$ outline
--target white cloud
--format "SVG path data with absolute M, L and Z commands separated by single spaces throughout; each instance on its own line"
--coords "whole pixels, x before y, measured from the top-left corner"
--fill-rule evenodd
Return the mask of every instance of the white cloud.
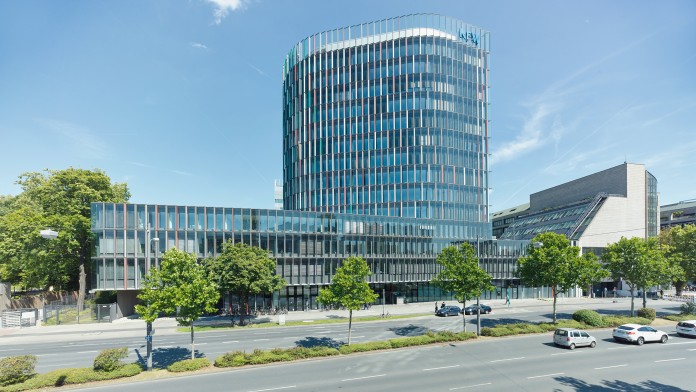
M 208 48 L 207 46 L 201 43 L 193 42 L 190 45 L 194 48 L 207 50 Z
M 61 135 L 77 149 L 83 154 L 88 155 L 94 158 L 104 158 L 107 154 L 107 145 L 100 139 L 88 128 L 79 125 L 64 121 L 51 119 L 39 119 L 38 121 L 53 131 Z
M 172 173 L 184 176 L 192 176 L 194 175 L 188 172 L 176 170 L 171 170 Z
M 261 75 L 267 77 L 269 77 L 270 76 L 263 71 L 257 67 L 250 63 L 247 63 L 250 67 L 256 71 Z
M 214 9 L 215 24 L 220 24 L 230 11 L 235 11 L 244 7 L 247 1 L 245 0 L 206 0 L 213 5 Z
M 543 103 L 536 106 L 532 115 L 524 124 L 522 131 L 513 141 L 507 143 L 492 153 L 491 164 L 511 160 L 537 148 L 543 144 L 542 131 L 542 127 L 545 120 L 551 113 L 551 109 L 549 105 Z

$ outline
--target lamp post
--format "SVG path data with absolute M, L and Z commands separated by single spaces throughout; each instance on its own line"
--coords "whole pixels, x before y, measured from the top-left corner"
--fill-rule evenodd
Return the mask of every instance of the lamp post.
M 51 240 L 56 239 L 59 233 L 51 229 L 45 229 L 40 231 L 40 233 L 41 237 L 47 239 Z M 42 306 L 42 320 L 44 320 L 43 317 L 45 317 L 45 308 L 44 297 L 42 294 L 41 298 Z M 79 308 L 77 314 L 77 320 L 79 325 Z
M 152 322 L 147 321 L 146 326 L 146 346 L 147 354 L 146 365 L 147 371 L 152 371 L 152 333 L 153 335 Z M 146 249 L 146 274 L 150 274 L 151 266 L 151 243 L 153 239 L 151 241 L 151 229 L 149 223 L 148 223 L 146 231 L 146 241 L 145 245 Z

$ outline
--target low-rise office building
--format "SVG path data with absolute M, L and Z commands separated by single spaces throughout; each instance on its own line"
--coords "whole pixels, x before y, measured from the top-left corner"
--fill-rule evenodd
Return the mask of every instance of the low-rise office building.
M 665 205 L 660 207 L 660 225 L 661 229 L 666 229 L 675 226 L 684 226 L 690 224 L 696 224 L 696 200 L 688 200 L 686 201 L 681 201 L 677 203 Z

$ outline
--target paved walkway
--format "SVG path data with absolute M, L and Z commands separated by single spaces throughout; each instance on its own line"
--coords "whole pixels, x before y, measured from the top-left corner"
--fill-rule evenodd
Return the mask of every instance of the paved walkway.
M 110 337 L 117 337 L 140 336 L 144 334 L 145 328 L 145 321 L 138 319 L 122 318 L 110 323 L 75 324 L 54 326 L 42 326 L 19 328 L 0 328 L 0 344 L 13 342 L 28 341 L 54 341 L 61 338 L 73 339 L 77 336 L 84 339 L 100 339 Z M 373 305 L 370 309 L 354 311 L 353 317 L 378 316 L 385 312 L 391 315 L 401 315 L 432 314 L 436 308 L 434 302 L 393 305 Z M 506 306 L 503 300 L 480 301 L 494 308 L 492 313 L 501 312 L 518 312 L 525 308 L 538 307 L 551 307 L 551 299 L 522 299 L 512 300 L 510 305 Z M 289 312 L 285 317 L 287 321 L 309 321 L 333 318 L 348 318 L 349 312 L 345 310 L 332 310 L 328 311 L 312 310 L 306 311 Z M 559 298 L 558 305 L 597 305 L 603 303 L 612 303 L 613 299 L 609 298 L 582 298 Z M 177 327 L 176 319 L 168 317 L 157 319 L 154 324 L 154 329 L 160 333 L 173 332 Z M 228 318 L 216 317 L 206 317 L 197 322 L 198 325 L 208 323 L 219 322 Z M 279 316 L 259 316 L 259 320 L 277 322 Z M 630 298 L 618 298 L 622 302 L 629 302 Z M 446 301 L 447 304 L 454 305 L 457 301 Z M 641 306 L 638 297 L 635 306 Z M 466 305 L 476 303 L 472 301 Z

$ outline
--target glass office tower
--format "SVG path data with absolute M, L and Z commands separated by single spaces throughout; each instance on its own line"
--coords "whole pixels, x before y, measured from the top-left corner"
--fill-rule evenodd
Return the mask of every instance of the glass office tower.
M 284 210 L 292 210 L 454 220 L 474 226 L 487 224 L 489 199 L 488 184 L 488 78 L 489 32 L 449 17 L 419 13 L 336 29 L 312 35 L 297 43 L 286 56 L 283 69 Z

